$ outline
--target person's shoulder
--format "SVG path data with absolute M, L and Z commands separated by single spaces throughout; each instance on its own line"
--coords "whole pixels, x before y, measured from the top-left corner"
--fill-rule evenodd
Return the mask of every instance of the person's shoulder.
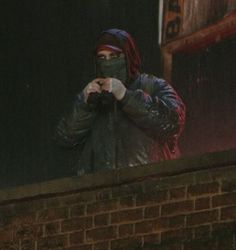
M 143 89 L 150 93 L 154 93 L 153 92 L 164 87 L 169 84 L 162 78 L 160 78 L 152 74 L 142 73 L 139 77 L 142 88 Z

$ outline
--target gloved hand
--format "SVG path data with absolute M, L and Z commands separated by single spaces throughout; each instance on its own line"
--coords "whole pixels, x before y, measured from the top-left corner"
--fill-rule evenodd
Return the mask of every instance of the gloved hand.
M 105 79 L 100 79 L 101 87 L 102 90 L 110 92 L 114 95 L 117 100 L 121 100 L 124 96 L 126 92 L 126 88 L 123 83 L 119 80 L 115 78 L 103 78 Z
M 86 104 L 88 99 L 88 98 L 91 93 L 96 93 L 94 92 L 101 93 L 102 90 L 101 89 L 100 81 L 103 79 L 97 78 L 95 79 L 91 82 L 87 84 L 83 91 L 84 95 L 84 100 Z

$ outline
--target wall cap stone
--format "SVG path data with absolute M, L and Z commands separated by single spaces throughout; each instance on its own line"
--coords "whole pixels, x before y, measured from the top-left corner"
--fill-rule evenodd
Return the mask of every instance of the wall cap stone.
M 205 170 L 228 167 L 229 165 L 234 165 L 236 169 L 236 149 L 232 149 L 226 151 L 216 152 L 190 157 L 182 158 L 175 160 L 165 161 L 158 163 L 129 168 L 125 168 L 113 170 L 103 170 L 92 174 L 88 174 L 80 177 L 76 176 L 52 180 L 44 182 L 19 186 L 0 190 L 0 204 L 10 203 L 17 200 L 28 199 L 53 196 L 76 192 L 96 189 L 106 187 L 117 186 L 122 184 L 140 181 L 149 177 L 165 177 Z

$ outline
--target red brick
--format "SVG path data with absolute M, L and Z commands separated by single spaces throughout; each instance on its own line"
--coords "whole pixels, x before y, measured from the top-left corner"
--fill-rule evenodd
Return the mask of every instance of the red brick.
M 185 196 L 186 192 L 186 188 L 185 187 L 182 187 L 178 188 L 172 189 L 168 192 L 170 192 L 170 197 L 171 201 L 173 199 L 183 199 Z
M 129 208 L 134 206 L 135 205 L 134 202 L 135 204 L 134 197 L 132 196 L 129 196 L 125 197 L 121 197 L 120 200 L 119 205 L 119 209 Z
M 135 209 L 125 210 L 117 212 L 112 213 L 111 216 L 111 223 L 119 223 L 133 221 L 142 220 L 143 216 L 143 209 L 141 208 L 137 209 Z
M 124 237 L 122 238 L 127 237 L 133 235 L 134 231 L 134 224 L 123 224 L 125 225 L 120 225 L 119 228 L 119 237 Z
M 32 212 L 34 213 L 22 214 L 18 214 L 14 217 L 10 218 L 12 219 L 11 223 L 14 224 L 32 224 L 36 222 L 36 213 Z
M 120 239 L 112 241 L 111 242 L 111 250 L 125 250 L 134 249 L 141 246 L 142 245 L 142 241 L 141 237 L 131 237 L 129 238 Z
M 153 205 L 158 204 L 167 200 L 168 198 L 168 192 L 166 191 L 158 191 L 160 192 L 144 193 L 146 194 L 137 195 L 136 200 L 136 204 L 137 206 L 150 205 L 150 204 Z
M 85 217 L 72 219 L 68 220 L 62 221 L 62 232 L 78 230 L 82 230 L 91 228 L 92 226 L 92 216 L 88 216 L 90 217 Z
M 142 233 L 147 233 L 158 232 L 169 228 L 169 220 L 166 218 L 158 218 L 158 219 L 146 221 L 140 222 L 135 224 L 135 233 L 139 234 Z
M 111 197 L 111 190 L 101 190 L 103 191 L 98 191 L 95 196 L 96 200 L 97 201 L 110 199 Z
M 17 224 L 19 225 L 14 224 L 14 228 L 15 226 L 13 233 L 14 231 L 13 237 L 14 235 L 14 240 L 27 239 L 36 239 L 40 237 L 43 237 L 43 225 L 34 224 L 30 223 L 31 224 L 27 224 L 21 223 L 23 224 Z
M 3 216 L 14 216 L 12 215 L 16 214 L 16 210 L 15 212 L 14 207 L 11 203 L 11 205 L 0 205 L 0 215 Z
M 142 184 L 140 183 L 135 183 L 133 184 L 124 185 L 117 187 L 113 188 L 112 191 L 112 197 L 120 197 L 129 195 L 138 194 L 142 193 L 143 191 Z
M 167 250 L 182 250 L 183 248 L 182 249 L 182 244 L 181 243 L 169 242 L 168 243 L 168 244 L 160 249 Z M 146 250 L 153 250 L 152 248 L 150 249 L 150 248 Z M 145 250 L 147 249 L 143 249 Z
M 0 242 L 7 241 L 12 241 L 13 239 L 13 234 L 12 230 L 1 230 L 0 233 Z
M 205 198 L 200 198 L 195 200 L 195 210 L 200 210 L 209 209 L 210 207 L 210 198 L 208 197 L 203 197 Z
M 160 216 L 160 206 L 152 206 L 150 207 L 146 207 L 144 211 L 144 218 L 156 218 Z
M 85 243 L 84 231 L 78 231 L 80 232 L 76 232 L 69 235 L 69 239 L 70 245 L 81 244 Z
M 71 208 L 71 212 L 70 214 L 72 218 L 76 217 L 80 217 L 85 215 L 85 205 L 77 205 L 79 206 L 74 206 Z
M 68 246 L 67 236 L 65 235 L 56 235 L 58 236 L 54 236 L 42 238 L 38 240 L 38 249 L 48 249 L 60 247 L 64 247 Z
M 101 215 L 96 215 L 94 218 L 94 222 L 95 226 L 104 226 L 109 224 L 109 214 L 99 214 Z
M 68 208 L 48 208 L 50 209 L 43 210 L 38 212 L 38 222 L 44 222 L 53 221 L 61 219 L 67 219 L 68 217 Z
M 236 191 L 235 193 L 231 193 L 219 195 L 214 196 L 212 199 L 212 203 L 213 207 L 222 206 L 232 205 L 236 205 Z
M 188 241 L 185 243 L 184 244 L 184 250 L 218 250 L 216 249 L 222 250 L 224 249 L 220 249 L 217 246 L 217 242 L 212 240 L 208 240 L 204 239 L 206 240 L 196 239 L 198 240 Z
M 167 218 L 169 219 L 169 227 L 170 229 L 184 227 L 185 225 L 185 217 L 187 216 L 182 215 L 178 215 L 176 216 Z
M 28 201 L 20 201 L 19 203 L 15 203 L 12 207 L 16 215 L 23 214 L 25 214 L 38 211 L 39 210 L 44 209 L 44 203 L 40 200 L 30 200 Z
M 201 238 L 201 239 L 204 238 L 209 238 L 211 234 L 211 229 L 210 225 L 203 225 L 205 226 L 194 227 L 194 235 L 196 239 Z
M 23 250 L 34 249 L 35 247 L 35 240 L 27 239 L 22 239 L 20 244 L 21 248 L 19 249 Z
M 102 242 L 100 243 L 94 244 L 94 246 L 93 250 L 109 250 L 109 243 L 107 242 Z
M 233 207 L 229 207 L 223 208 L 221 210 L 221 220 L 236 220 L 236 206 L 231 206 Z
M 189 201 L 184 201 L 172 203 L 164 205 L 162 205 L 161 210 L 161 215 L 167 215 L 178 214 L 182 213 L 191 212 L 193 209 L 193 201 L 187 200 Z
M 30 213 L 22 214 L 24 213 L 16 214 L 15 213 L 10 216 L 6 216 L 5 214 L 0 214 L 0 230 L 2 229 L 6 229 L 10 228 L 12 224 L 16 226 L 33 224 L 36 223 L 36 213 L 34 212 Z
M 86 233 L 86 240 L 89 242 L 94 242 L 103 240 L 107 240 L 116 238 L 117 232 L 117 228 L 112 226 L 108 227 L 100 228 L 89 230 Z
M 166 231 L 161 233 L 161 243 L 166 242 L 171 240 L 172 241 L 183 241 L 190 240 L 193 236 L 192 230 L 190 229 L 178 229 L 176 230 L 172 230 Z
M 92 250 L 93 249 L 93 245 L 91 244 L 84 244 L 82 245 L 75 246 L 71 247 L 65 248 L 65 250 Z M 61 249 L 57 249 L 60 250 L 61 250 Z M 64 247 L 63 249 L 64 250 Z
M 13 211 L 9 209 L 9 212 L 7 209 L 6 211 L 0 207 L 0 230 L 4 230 L 8 229 L 11 225 L 12 221 L 15 217 L 16 215 Z M 32 221 L 34 221 L 36 216 L 34 213 L 34 218 L 33 216 Z
M 232 179 L 234 180 L 223 180 L 222 185 L 222 192 L 232 192 L 236 191 L 236 179 Z
M 143 236 L 144 244 L 145 245 L 147 243 L 160 243 L 160 234 L 158 233 L 154 233 L 156 234 L 151 234 Z
M 218 221 L 218 210 L 213 210 L 211 211 L 207 211 L 191 214 L 187 216 L 187 226 L 197 225 L 204 224 L 212 222 L 214 222 Z
M 215 182 L 211 182 L 213 183 L 205 183 L 194 185 L 189 186 L 187 190 L 188 195 L 193 196 L 198 196 L 208 194 L 218 193 L 219 191 L 219 183 Z
M 235 231 L 236 227 L 236 221 L 227 221 L 229 222 L 225 222 L 213 223 L 212 226 L 212 231 L 214 235 L 214 232 L 220 231 L 224 231 L 224 232 L 228 230 L 231 231 Z
M 187 174 L 177 175 L 171 176 L 158 178 L 154 180 L 147 179 L 149 180 L 145 182 L 145 191 L 154 192 L 152 191 L 167 189 L 173 189 L 173 187 L 183 187 L 188 184 L 192 184 L 194 180 L 194 175 L 191 173 Z M 169 170 L 171 173 L 171 168 Z
M 4 241 L 6 240 L 2 241 L 1 239 L 0 244 L 0 249 L 3 250 L 13 250 L 17 249 L 16 250 L 20 249 L 19 242 L 20 241 L 7 241 L 9 240 Z
M 170 241 L 170 242 L 162 244 L 163 243 L 159 243 L 153 242 L 154 243 L 149 243 L 143 244 L 145 245 L 141 248 L 137 248 L 137 249 L 148 250 L 183 250 L 182 245 L 182 243 L 178 243 Z
M 193 180 L 197 182 L 195 183 L 208 183 L 216 181 L 212 178 L 212 176 L 211 171 L 196 171 L 194 174 L 195 180 Z
M 195 178 L 193 173 L 185 173 L 180 175 L 176 175 L 160 178 L 160 180 L 158 182 L 158 186 L 159 188 L 163 188 L 170 189 L 174 187 L 183 187 L 187 185 L 189 185 L 193 183 Z M 172 168 L 170 166 L 169 171 L 172 172 Z
M 60 232 L 60 223 L 58 222 L 53 222 L 55 223 L 51 223 L 45 224 L 45 235 L 47 236 L 56 234 Z
M 212 227 L 212 234 L 211 232 L 212 237 L 220 238 L 218 237 L 220 236 L 225 236 L 229 235 L 229 236 L 234 234 L 235 236 L 236 225 L 236 221 L 228 221 L 226 222 L 222 222 L 213 224 Z
M 219 237 L 217 242 L 218 248 L 219 249 L 235 250 L 235 243 L 234 245 L 235 240 L 235 238 L 234 240 L 235 235 L 231 234 L 227 235 L 224 235 L 224 237 Z
M 117 199 L 113 199 L 111 200 L 106 200 L 93 203 L 88 205 L 87 208 L 87 213 L 89 214 L 105 212 L 113 210 L 116 210 L 118 206 L 118 201 Z
M 143 183 L 145 192 L 151 192 L 155 191 L 156 193 L 156 191 L 161 189 L 159 188 L 160 180 L 159 178 L 154 178 L 156 179 L 150 179 L 146 180 L 145 179 Z
M 73 194 L 68 196 L 60 197 L 60 201 L 62 205 L 77 205 L 86 203 L 95 201 L 95 196 L 94 192 L 85 192 L 83 193 Z
M 49 197 L 51 198 L 47 199 L 44 200 L 45 208 L 51 208 L 60 207 L 61 203 L 60 200 L 61 202 L 60 198 L 55 198 Z

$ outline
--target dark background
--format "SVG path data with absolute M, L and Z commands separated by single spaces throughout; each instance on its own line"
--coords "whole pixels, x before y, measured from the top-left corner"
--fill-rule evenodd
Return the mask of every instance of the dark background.
M 73 164 L 76 160 L 76 150 L 66 151 L 58 148 L 52 140 L 53 132 L 58 120 L 66 111 L 77 92 L 81 90 L 94 76 L 94 70 L 92 53 L 94 42 L 101 31 L 108 28 L 119 28 L 127 30 L 135 39 L 142 55 L 144 71 L 158 75 L 160 68 L 160 60 L 158 44 L 158 1 L 154 0 L 145 1 L 141 0 L 82 0 L 78 1 L 72 0 L 63 0 L 11 1 L 2 0 L 1 5 L 1 51 L 0 55 L 1 61 L 1 101 L 0 146 L 1 150 L 0 187 L 17 185 L 25 183 L 29 183 L 76 174 Z

